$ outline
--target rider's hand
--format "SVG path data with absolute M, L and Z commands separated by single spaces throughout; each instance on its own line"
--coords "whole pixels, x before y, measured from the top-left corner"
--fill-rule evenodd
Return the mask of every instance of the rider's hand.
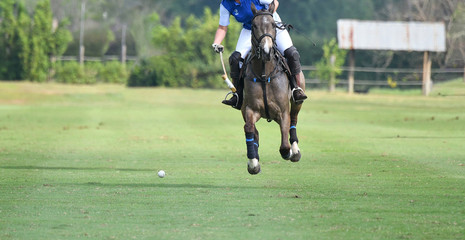
M 212 43 L 212 46 L 214 50 L 216 53 L 220 53 L 221 51 L 221 54 L 224 50 L 224 46 L 223 45 L 214 43 L 213 45 Z

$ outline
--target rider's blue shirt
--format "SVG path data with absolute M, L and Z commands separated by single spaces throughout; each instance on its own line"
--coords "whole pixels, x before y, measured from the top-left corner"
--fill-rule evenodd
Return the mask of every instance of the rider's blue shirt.
M 257 10 L 266 9 L 266 5 L 260 3 L 260 0 L 241 0 L 240 4 L 236 2 L 233 0 L 222 0 L 222 5 L 229 11 L 231 15 L 233 15 L 238 22 L 243 23 L 243 28 L 250 30 L 251 30 L 251 23 L 253 18 L 253 14 L 251 8 L 251 3 L 255 4 Z

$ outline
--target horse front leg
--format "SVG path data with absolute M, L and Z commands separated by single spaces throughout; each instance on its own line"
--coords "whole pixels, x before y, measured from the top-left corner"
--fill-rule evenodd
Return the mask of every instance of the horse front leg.
M 244 129 L 246 140 L 247 151 L 248 165 L 248 172 L 253 175 L 258 174 L 261 170 L 259 162 L 258 147 L 258 132 L 255 126 L 256 121 L 261 117 L 252 111 L 245 111 L 244 118 L 245 122 Z

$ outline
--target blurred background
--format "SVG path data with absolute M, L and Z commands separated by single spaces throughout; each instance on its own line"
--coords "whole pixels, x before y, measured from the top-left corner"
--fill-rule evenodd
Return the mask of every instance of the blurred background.
M 157 86 L 203 88 L 225 88 L 219 77 L 222 71 L 218 56 L 210 49 L 218 23 L 219 16 L 218 12 L 220 1 L 202 0 L 1 0 L 0 8 L 0 80 L 26 80 L 36 82 L 52 81 L 66 83 L 91 84 L 101 82 L 121 83 L 130 86 Z M 331 74 L 325 74 L 325 65 L 330 64 L 325 49 L 338 57 L 337 64 L 331 70 L 339 80 L 347 79 L 348 53 L 337 48 L 337 19 L 393 21 L 443 22 L 446 27 L 447 52 L 431 53 L 433 82 L 440 82 L 463 77 L 465 53 L 465 0 L 282 0 L 278 10 L 283 21 L 294 26 L 291 35 L 295 45 L 300 52 L 308 83 L 315 87 L 326 88 Z M 423 52 L 358 50 L 355 56 L 355 66 L 363 69 L 355 72 L 356 92 L 368 92 L 370 87 L 399 88 L 422 88 L 419 84 L 400 84 L 404 82 L 421 82 L 423 59 Z M 234 50 L 241 25 L 233 22 L 224 43 L 227 55 Z

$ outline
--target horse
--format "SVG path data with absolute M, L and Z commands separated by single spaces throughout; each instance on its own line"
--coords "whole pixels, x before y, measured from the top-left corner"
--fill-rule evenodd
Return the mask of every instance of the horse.
M 262 10 L 258 11 L 253 3 L 251 8 L 254 15 L 252 22 L 252 49 L 244 64 L 245 68 L 244 77 L 244 98 L 241 110 L 245 124 L 244 129 L 246 140 L 248 164 L 248 172 L 253 175 L 258 174 L 261 170 L 258 151 L 259 145 L 259 133 L 255 124 L 262 118 L 266 118 L 268 122 L 274 121 L 279 124 L 281 133 L 281 143 L 279 151 L 283 159 L 298 162 L 301 158 L 296 129 L 298 117 L 302 104 L 291 101 L 291 91 L 289 83 L 289 77 L 293 77 L 289 74 L 287 65 L 284 58 L 277 48 L 276 41 L 277 25 L 273 18 L 274 8 L 271 4 L 268 10 Z M 305 90 L 305 82 L 302 72 L 299 85 Z

